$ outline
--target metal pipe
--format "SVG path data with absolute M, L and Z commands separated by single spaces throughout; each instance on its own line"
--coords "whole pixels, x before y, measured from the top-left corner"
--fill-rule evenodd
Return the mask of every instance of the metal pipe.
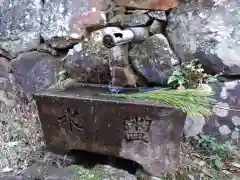
M 108 27 L 104 29 L 104 34 L 105 34 L 103 38 L 103 42 L 104 46 L 108 48 L 112 48 L 119 45 L 131 42 L 134 38 L 134 35 L 133 31 L 129 30 L 130 29 L 123 30 L 117 27 Z
M 108 27 L 104 29 L 104 33 L 103 42 L 104 46 L 108 48 L 112 48 L 115 46 L 116 46 L 132 42 L 137 42 L 142 41 L 148 37 L 149 35 L 149 27 L 137 27 L 125 29 L 123 30 L 117 27 Z

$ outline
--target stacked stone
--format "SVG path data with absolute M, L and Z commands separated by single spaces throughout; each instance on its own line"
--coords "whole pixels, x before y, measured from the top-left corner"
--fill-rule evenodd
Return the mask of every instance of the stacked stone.
M 1 62 L 10 62 L 16 83 L 20 85 L 26 92 L 36 92 L 47 88 L 57 81 L 56 74 L 61 70 L 60 61 L 64 56 L 63 66 L 73 78 L 78 78 L 79 82 L 107 84 L 115 83 L 126 86 L 145 86 L 151 84 L 166 86 L 168 78 L 174 70 L 178 68 L 181 62 L 188 62 L 196 57 L 208 72 L 214 74 L 222 74 L 226 83 L 238 84 L 240 68 L 240 31 L 239 0 L 233 0 L 228 1 L 222 0 L 194 0 L 182 2 L 175 0 L 144 0 L 140 1 L 134 0 L 54 0 L 50 1 L 30 0 L 23 1 L 19 0 L 0 0 L 0 57 L 6 59 Z M 142 27 L 148 29 L 148 36 L 141 41 L 128 43 L 124 66 L 128 65 L 129 69 L 113 68 L 108 58 L 114 57 L 119 50 L 115 48 L 110 51 L 103 45 L 102 40 L 104 33 L 104 27 L 115 26 L 123 28 L 138 28 Z M 239 124 L 237 120 L 240 115 L 235 111 L 228 110 L 225 120 L 220 120 L 223 115 L 222 113 L 216 113 L 216 117 L 211 126 L 207 131 L 213 127 L 222 135 L 239 140 Z M 231 99 L 240 96 L 239 94 L 231 95 L 231 89 L 219 83 L 215 86 L 219 89 L 219 103 L 227 105 L 230 109 L 238 109 L 239 104 Z M 8 74 L 3 70 L 4 76 L 8 78 Z M 199 133 L 204 130 L 200 127 Z M 7 67 L 5 63 L 0 66 Z M 117 71 L 122 73 L 112 73 Z

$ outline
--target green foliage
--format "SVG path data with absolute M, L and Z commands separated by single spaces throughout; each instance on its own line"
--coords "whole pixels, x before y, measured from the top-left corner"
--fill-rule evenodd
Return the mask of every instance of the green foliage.
M 68 77 L 67 71 L 65 70 L 63 70 L 59 72 L 57 76 L 57 81 L 60 82 L 61 82 L 67 79 Z
M 204 70 L 201 64 L 199 64 L 197 60 L 192 60 L 190 63 L 186 64 L 183 65 L 180 70 L 175 70 L 168 80 L 168 84 L 174 87 L 197 88 L 200 84 L 205 83 L 215 82 L 217 79 L 216 80 L 217 75 L 215 76 L 214 76 L 204 73 Z
M 200 139 L 198 141 L 198 145 L 201 150 L 208 155 L 209 155 L 216 169 L 220 170 L 222 167 L 222 161 L 227 159 L 228 157 L 229 159 L 232 155 L 233 149 L 230 142 L 221 143 L 217 142 L 216 138 L 209 136 L 204 135 L 200 135 Z
M 103 176 L 103 172 L 97 169 L 87 169 L 81 166 L 73 165 L 71 166 L 74 171 L 74 173 L 73 180 L 98 180 L 102 179 L 101 177 Z
M 159 90 L 147 92 L 130 94 L 120 94 L 115 96 L 123 97 L 128 99 L 132 99 L 147 100 L 155 101 L 166 104 L 170 106 L 182 109 L 184 112 L 192 116 L 209 116 L 212 114 L 211 107 L 211 102 L 215 101 L 213 100 L 215 99 L 211 98 L 212 94 L 213 93 L 206 90 L 198 89 L 185 89 L 183 90 L 168 90 L 170 91 L 163 90 Z

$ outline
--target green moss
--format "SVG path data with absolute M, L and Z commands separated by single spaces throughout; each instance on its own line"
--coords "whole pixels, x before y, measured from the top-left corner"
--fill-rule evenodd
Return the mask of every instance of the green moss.
M 115 180 L 126 179 L 126 176 L 134 176 L 129 174 L 127 175 L 125 174 L 123 170 L 112 168 L 114 167 L 109 167 L 101 165 L 97 165 L 93 168 L 89 169 L 85 168 L 82 166 L 73 165 L 71 168 L 72 169 L 74 174 L 73 179 L 74 180 L 100 180 L 104 179 Z
M 100 180 L 102 179 L 104 172 L 97 168 L 90 169 L 87 169 L 81 166 L 74 165 L 72 166 L 71 166 L 74 172 L 73 179 L 74 180 Z

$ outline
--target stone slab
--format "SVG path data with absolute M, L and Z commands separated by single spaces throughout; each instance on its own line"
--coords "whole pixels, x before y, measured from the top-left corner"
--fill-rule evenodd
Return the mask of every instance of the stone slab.
M 160 10 L 168 10 L 177 7 L 180 3 L 180 1 L 178 0 L 113 0 L 116 2 L 117 6 L 122 6 L 132 8 L 143 9 Z
M 88 86 L 78 85 L 61 93 L 55 90 L 50 90 L 35 94 L 34 97 L 36 101 L 41 122 L 47 146 L 52 151 L 56 153 L 64 154 L 72 150 L 81 150 L 120 157 L 132 160 L 142 165 L 146 171 L 155 176 L 161 176 L 166 172 L 170 172 L 176 168 L 179 162 L 180 146 L 180 139 L 183 129 L 186 116 L 182 111 L 167 106 L 162 104 L 158 104 L 151 102 L 127 100 L 121 98 L 105 96 L 101 93 L 107 93 L 108 86 Z

